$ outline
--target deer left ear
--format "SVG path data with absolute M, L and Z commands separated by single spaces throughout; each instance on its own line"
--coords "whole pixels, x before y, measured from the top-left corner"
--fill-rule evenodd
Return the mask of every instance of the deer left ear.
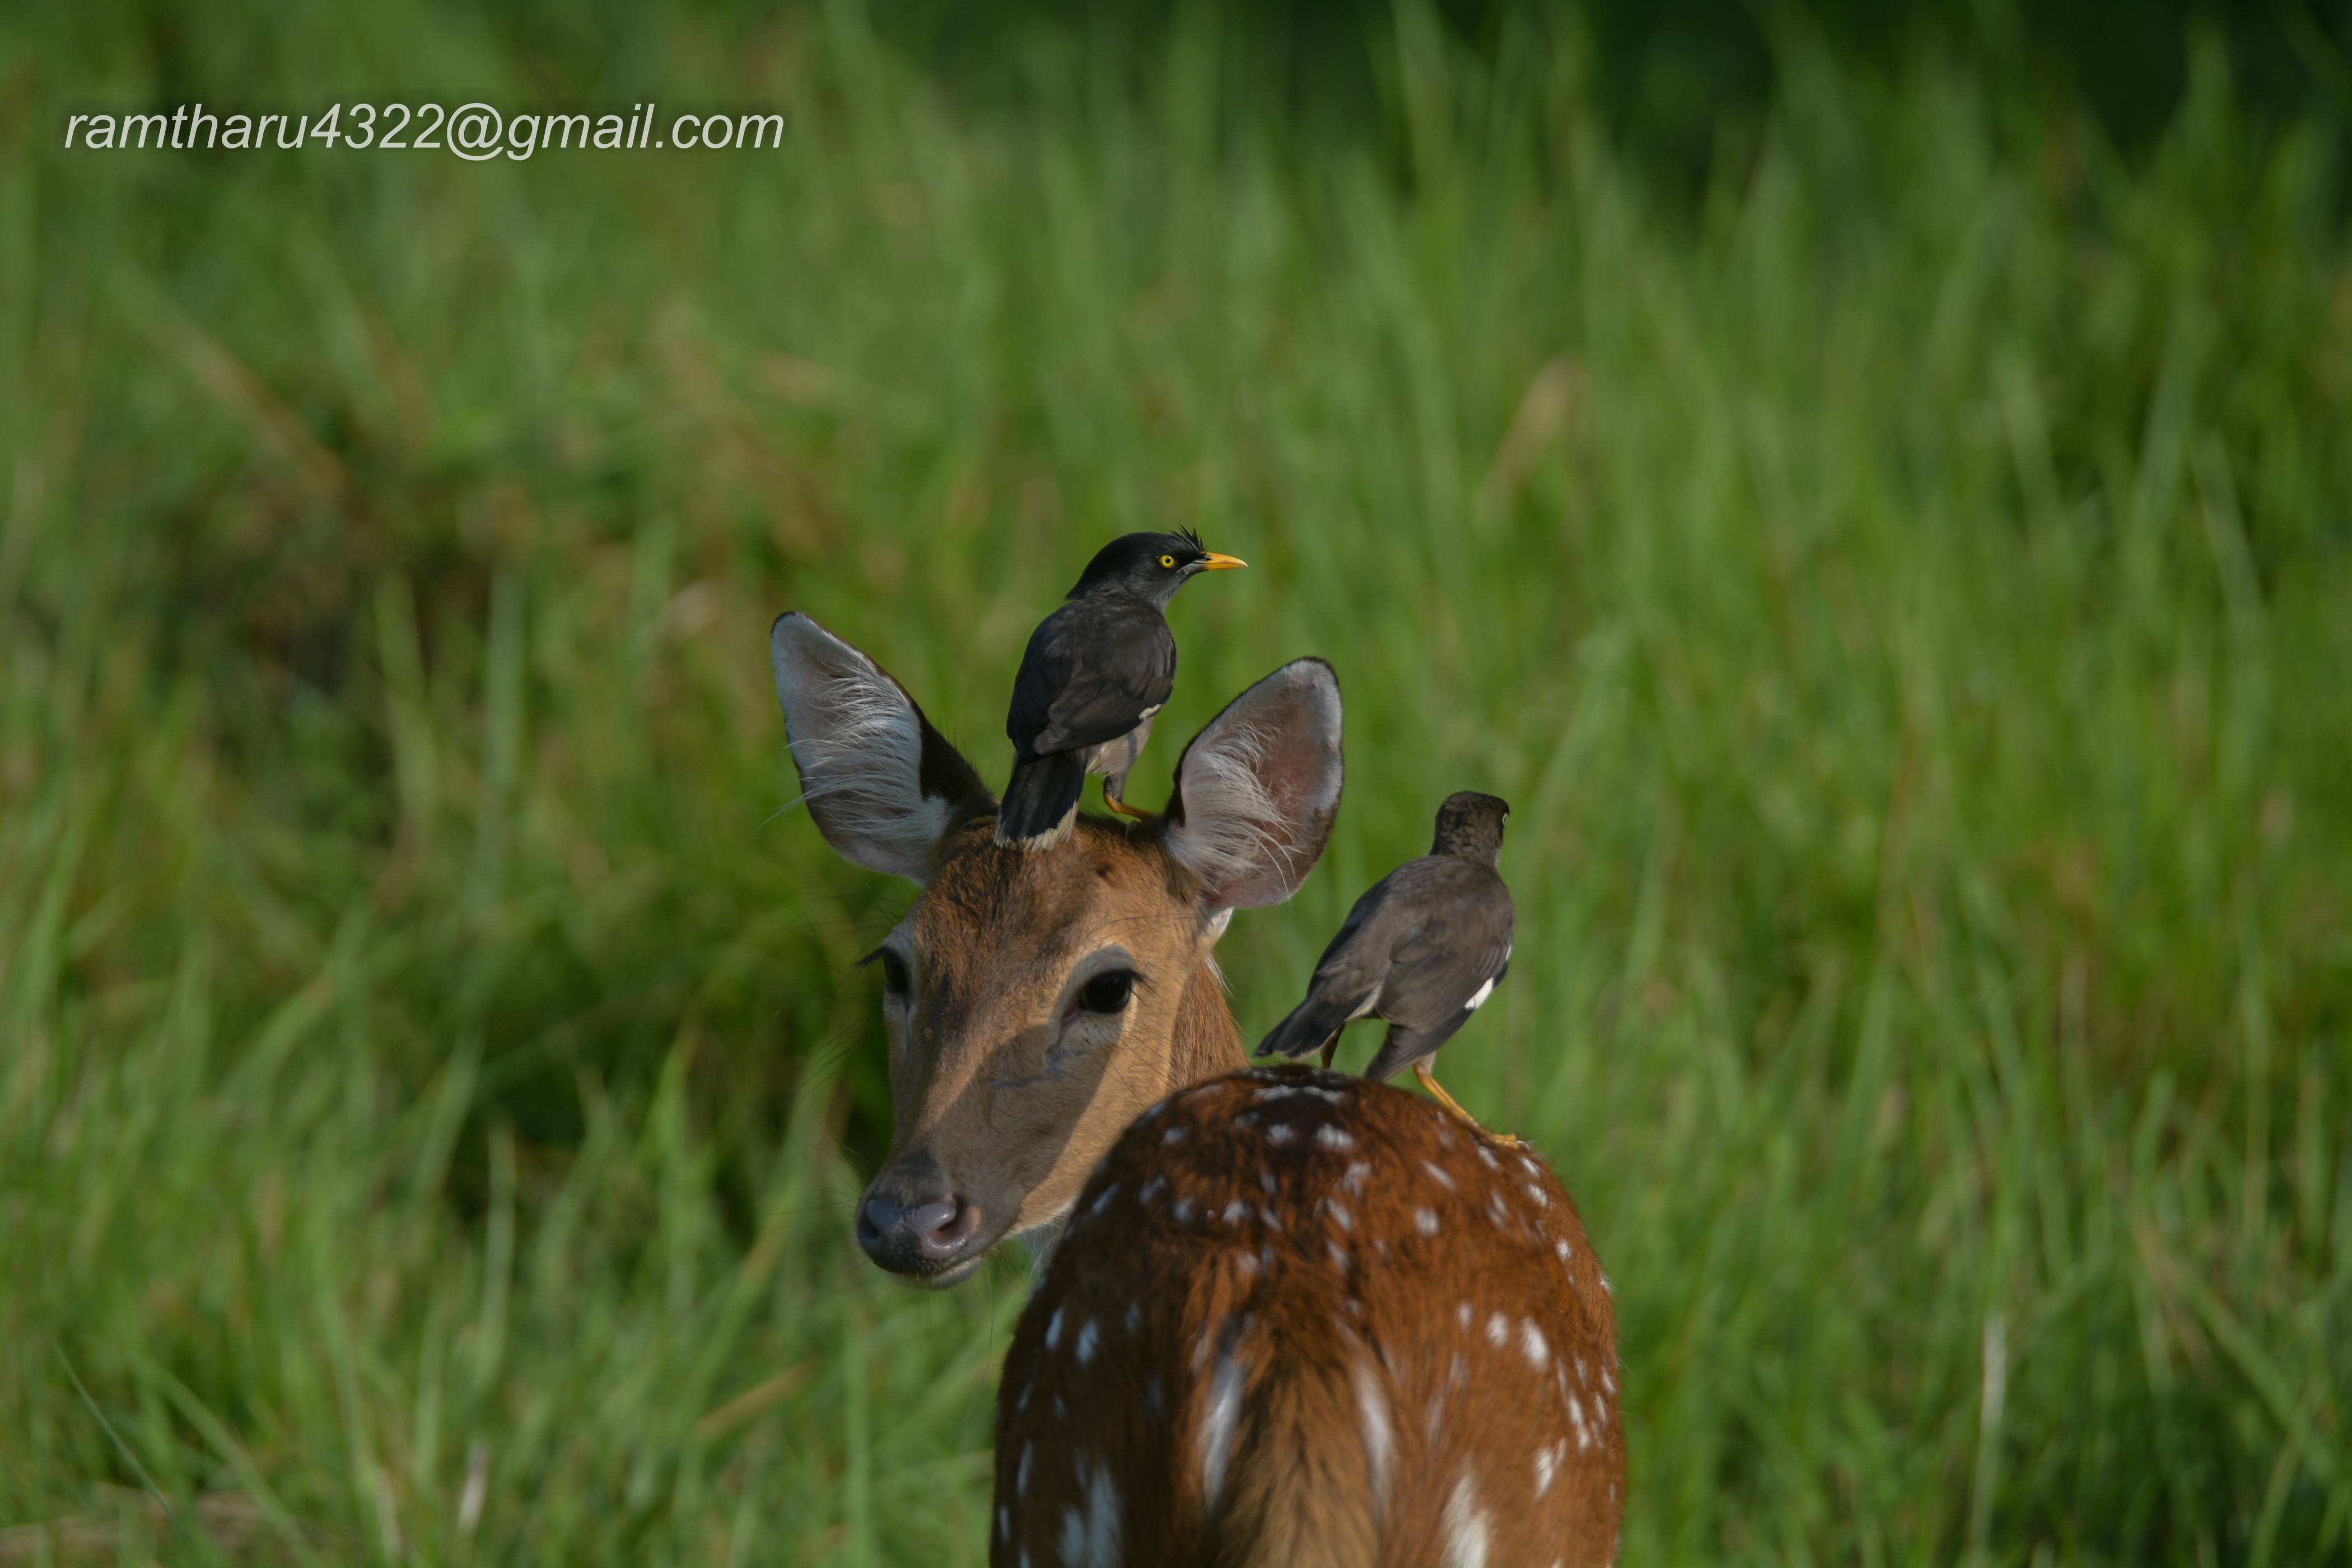
M 964 821 L 994 812 L 996 802 L 968 762 L 929 722 L 908 694 L 867 656 L 799 613 L 786 613 L 772 628 L 772 663 L 791 749 L 811 815 L 831 847 L 856 865 L 927 883 L 936 869 L 940 846 Z
M 1296 892 L 1320 857 L 1334 822 L 1343 783 L 1340 694 L 1336 676 L 1324 660 L 1305 658 L 1286 665 L 1241 694 L 1192 740 L 1178 764 L 1175 791 L 1165 814 L 1166 848 L 1199 879 L 1209 915 L 1283 901 Z

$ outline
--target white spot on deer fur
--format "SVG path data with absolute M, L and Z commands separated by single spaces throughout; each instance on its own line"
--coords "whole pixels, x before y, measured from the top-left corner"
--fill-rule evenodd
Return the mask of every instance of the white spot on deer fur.
M 1350 1260 L 1342 1247 L 1335 1241 L 1330 1241 L 1326 1243 L 1328 1251 L 1334 1267 L 1343 1274 L 1347 1272 L 1350 1265 Z
M 1285 1145 L 1291 1142 L 1295 1135 L 1295 1131 L 1288 1124 L 1276 1123 L 1268 1126 L 1265 1134 L 1268 1142 L 1277 1145 Z
M 1277 1179 L 1270 1167 L 1262 1167 L 1259 1175 L 1259 1183 L 1264 1193 L 1270 1197 L 1277 1192 Z
M 1465 1472 L 1454 1487 L 1444 1510 L 1444 1568 L 1486 1568 L 1488 1558 L 1490 1531 L 1486 1512 L 1479 1507 L 1472 1477 Z
M 1045 1336 L 1045 1343 L 1047 1349 L 1056 1348 L 1060 1337 L 1065 1309 L 1057 1307 L 1050 1318 Z
M 1488 1214 L 1493 1223 L 1499 1228 L 1507 1228 L 1511 1217 L 1500 1190 L 1490 1194 Z
M 1495 983 L 1490 977 L 1470 997 L 1465 1005 L 1465 1012 L 1475 1012 L 1492 994 Z
M 1189 1224 L 1193 1211 L 1193 1204 L 1188 1199 L 1180 1199 L 1174 1205 L 1172 1213 L 1176 1223 L 1181 1225 Z
M 1139 1302 L 1131 1302 L 1126 1310 L 1125 1324 L 1127 1331 L 1131 1334 L 1139 1331 L 1140 1322 L 1141 1310 Z
M 1416 1227 L 1423 1237 L 1434 1237 L 1438 1232 L 1441 1226 L 1438 1217 L 1433 1210 L 1425 1207 L 1416 1207 L 1412 1211 Z
M 1256 1255 L 1244 1249 L 1237 1255 L 1235 1267 L 1244 1279 L 1255 1278 L 1259 1266 Z
M 1024 1496 L 1034 1454 L 1033 1444 L 1024 1442 L 1016 1468 L 1016 1497 Z
M 1500 1163 L 1492 1150 L 1480 1143 L 1476 1148 L 1476 1152 L 1483 1163 L 1491 1170 L 1499 1171 Z
M 1118 1191 L 1118 1184 L 1114 1184 L 1106 1187 L 1087 1210 L 1089 1217 L 1098 1216 L 1108 1205 Z
M 1529 1183 L 1526 1184 L 1525 1190 L 1532 1202 L 1540 1209 L 1549 1209 L 1549 1199 L 1538 1184 Z
M 1074 1352 L 1077 1363 L 1084 1365 L 1090 1362 L 1099 1340 L 1098 1327 L 1093 1320 L 1089 1319 L 1080 1327 Z
M 1069 1568 L 1116 1568 L 1120 1562 L 1120 1499 L 1108 1467 L 1082 1460 L 1079 1468 L 1086 1480 L 1086 1508 L 1083 1516 L 1076 1507 L 1065 1509 L 1058 1548 L 1062 1562 Z
M 1456 1315 L 1458 1326 L 1465 1332 L 1469 1330 L 1473 1317 L 1473 1307 L 1467 1300 L 1458 1303 Z
M 1430 1161 L 1422 1161 L 1423 1167 L 1433 1179 L 1449 1191 L 1454 1190 L 1454 1182 L 1451 1175 L 1441 1167 Z
M 1538 1499 L 1545 1495 L 1553 1479 L 1559 1460 L 1549 1444 L 1538 1450 L 1535 1458 L 1535 1495 Z
M 1333 1124 L 1325 1124 L 1318 1129 L 1316 1138 L 1318 1144 L 1330 1150 L 1342 1152 L 1355 1148 L 1355 1139 L 1344 1130 Z
M 1343 1174 L 1342 1184 L 1352 1194 L 1360 1194 L 1371 1171 L 1370 1164 L 1361 1162 L 1349 1163 Z
M 1546 1363 L 1549 1356 L 1549 1344 L 1532 1320 L 1521 1320 L 1521 1349 L 1530 1365 L 1538 1369 Z
M 1555 1252 L 1562 1263 L 1566 1264 L 1572 1256 L 1572 1248 L 1570 1244 L 1565 1237 L 1555 1242 Z
M 1182 1142 L 1187 1135 L 1187 1129 L 1181 1125 L 1169 1127 L 1163 1133 L 1161 1139 L 1163 1145 L 1171 1146 Z
M 1326 1205 L 1332 1217 L 1343 1230 L 1352 1230 L 1352 1214 L 1344 1205 L 1326 1199 Z
M 1247 1214 L 1247 1205 L 1244 1200 L 1236 1197 L 1231 1201 L 1221 1213 L 1220 1217 L 1222 1222 L 1229 1226 L 1238 1224 Z
M 1262 1222 L 1270 1228 L 1280 1231 L 1283 1227 L 1280 1216 L 1271 1206 L 1261 1206 L 1259 1212 Z
M 1360 1359 L 1353 1363 L 1352 1375 L 1360 1410 L 1362 1437 L 1370 1475 L 1372 1505 L 1378 1510 L 1388 1489 L 1394 1447 L 1394 1435 L 1388 1403 L 1370 1367 Z
M 1147 1205 L 1153 1202 L 1161 1192 L 1165 1191 L 1168 1184 L 1165 1177 L 1154 1176 L 1139 1192 L 1139 1201 Z
M 1613 1285 L 1604 1270 L 1601 1276 L 1601 1281 L 1605 1291 L 1613 1297 Z
M 1290 1097 L 1305 1092 L 1300 1087 L 1292 1085 L 1276 1085 L 1254 1091 L 1250 1098 L 1253 1102 Z
M 1604 1388 L 1612 1394 L 1616 1394 L 1616 1385 L 1608 1367 L 1604 1365 L 1601 1372 L 1601 1379 Z
M 1529 1176 L 1540 1180 L 1542 1172 L 1540 1166 L 1528 1155 L 1522 1153 L 1517 1157 L 1519 1162 Z
M 1242 1367 L 1230 1350 L 1219 1361 L 1209 1389 L 1206 1409 L 1201 1430 L 1201 1458 L 1204 1507 L 1213 1516 L 1220 1504 L 1238 1416 L 1242 1389 Z
M 1492 1345 L 1499 1349 L 1506 1343 L 1508 1336 L 1508 1324 L 1506 1316 L 1498 1311 L 1491 1314 L 1486 1328 L 1486 1337 Z

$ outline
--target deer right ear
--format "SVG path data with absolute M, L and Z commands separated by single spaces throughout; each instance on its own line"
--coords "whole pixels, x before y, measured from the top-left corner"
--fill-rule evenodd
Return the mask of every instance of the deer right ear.
M 940 844 L 967 819 L 993 812 L 996 802 L 968 762 L 937 731 L 904 689 L 864 654 L 796 612 L 779 616 L 772 630 L 772 661 L 788 740 L 811 816 L 832 847 L 856 865 L 927 883 L 934 873 Z
M 1339 687 L 1329 665 L 1315 658 L 1287 664 L 1239 696 L 1191 741 L 1178 764 L 1175 791 L 1166 812 L 1166 847 L 1202 883 L 1210 913 L 1280 902 L 1297 892 L 1328 843 L 1343 784 Z

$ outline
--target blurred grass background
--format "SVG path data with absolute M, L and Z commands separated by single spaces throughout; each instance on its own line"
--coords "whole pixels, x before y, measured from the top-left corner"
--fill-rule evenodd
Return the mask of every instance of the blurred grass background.
M 1446 790 L 1506 794 L 1525 953 L 1445 1072 L 1469 1106 L 1538 1142 L 1578 1194 L 1619 1287 L 1633 1464 L 1627 1563 L 2296 1563 L 2352 1559 L 2352 308 L 2342 37 L 2296 11 L 2223 29 L 2182 12 L 1977 9 L 1953 25 L 1721 7 L 997 13 L 401 5 L 184 9 L 100 1 L 0 24 L 0 1560 L 856 1563 L 982 1561 L 992 1366 L 1021 1300 L 1018 1267 L 945 1298 L 892 1289 L 854 1250 L 849 1204 L 887 1128 L 873 977 L 847 967 L 909 894 L 836 861 L 797 812 L 762 647 L 772 616 L 799 606 L 877 655 L 997 779 L 1004 690 L 1027 630 L 1108 534 L 1185 523 L 1254 565 L 1180 602 L 1183 679 L 1134 795 L 1156 803 L 1183 738 L 1244 682 L 1299 653 L 1329 657 L 1347 688 L 1351 784 L 1329 856 L 1297 901 L 1239 918 L 1222 948 L 1245 1033 L 1276 1019 L 1353 894 L 1423 843 Z M 479 167 L 425 153 L 64 154 L 65 113 L 193 101 L 262 110 L 403 97 L 541 107 L 782 108 L 782 153 L 577 154 Z

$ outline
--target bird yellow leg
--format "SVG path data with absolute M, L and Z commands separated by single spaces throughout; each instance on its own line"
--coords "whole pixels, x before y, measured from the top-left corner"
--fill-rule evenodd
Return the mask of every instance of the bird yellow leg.
M 1489 1132 L 1437 1083 L 1425 1059 L 1414 1062 L 1412 1069 L 1423 1088 L 1447 1110 L 1482 1135 L 1513 1147 L 1518 1146 L 1521 1141 L 1513 1135 Z
M 1107 778 L 1104 783 L 1103 796 L 1106 805 L 1115 813 L 1134 818 L 1148 819 L 1152 814 L 1147 810 L 1129 805 L 1120 798 L 1113 795 L 1109 782 Z
M 1321 1048 L 1321 1068 L 1328 1071 L 1335 1058 L 1339 1037 L 1336 1033 L 1331 1038 L 1326 1041 Z

